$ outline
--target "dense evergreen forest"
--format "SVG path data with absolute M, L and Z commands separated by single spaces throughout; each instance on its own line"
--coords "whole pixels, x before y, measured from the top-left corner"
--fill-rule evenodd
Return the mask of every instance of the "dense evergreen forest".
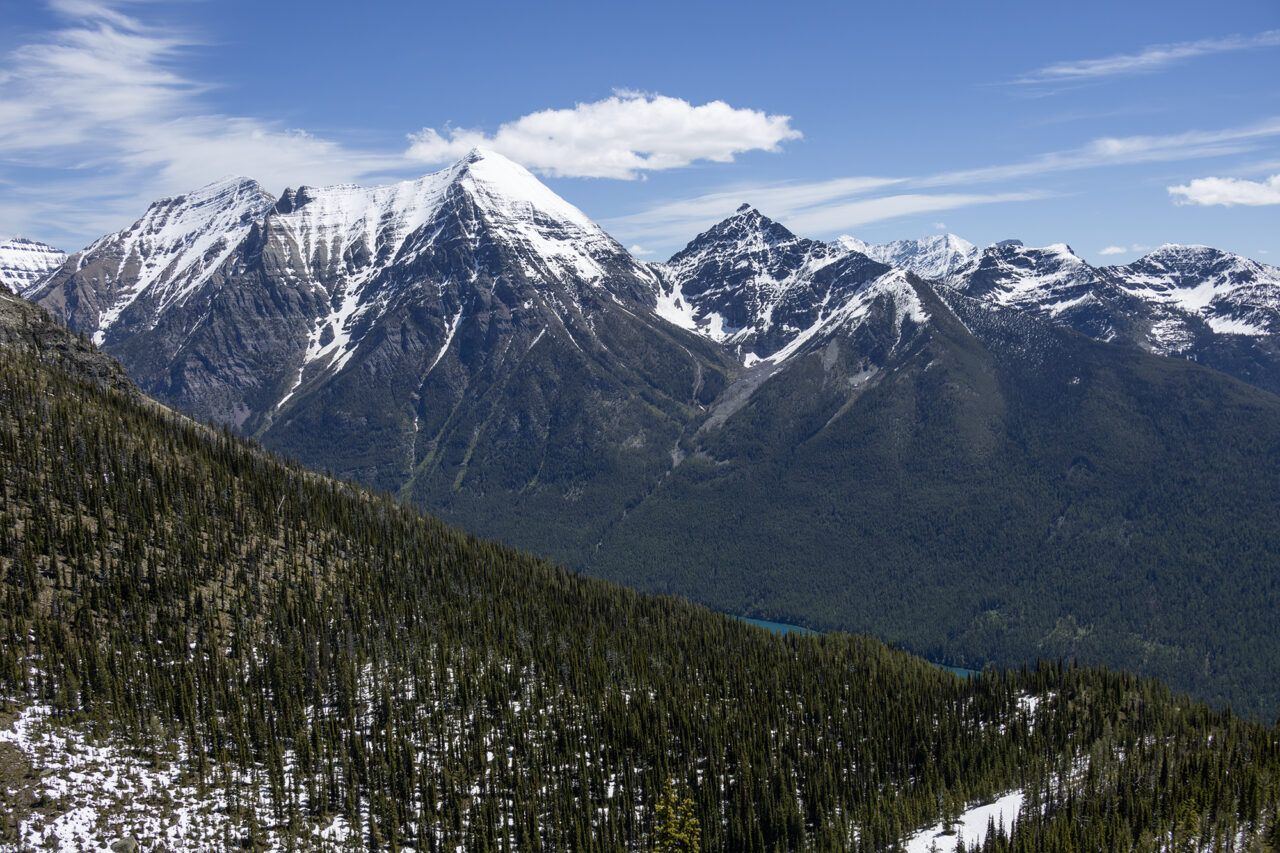
M 459 533 L 391 500 L 286 464 L 240 438 L 186 421 L 124 392 L 49 366 L 38 351 L 0 347 L 0 685 L 13 706 L 50 705 L 53 724 L 79 727 L 155 761 L 178 760 L 197 785 L 228 792 L 230 822 L 242 847 L 322 847 L 310 828 L 339 816 L 357 830 L 344 843 L 358 849 L 643 851 L 654 842 L 656 809 L 669 781 L 692 800 L 704 850 L 892 850 L 915 829 L 1008 790 L 1026 791 L 1026 808 L 1013 830 L 992 827 L 984 850 L 1279 849 L 1280 732 L 1169 694 L 1158 684 L 1128 675 L 1055 663 L 963 679 L 868 638 L 843 634 L 783 638 L 677 599 L 640 594 Z M 2 785 L 5 844 L 15 850 L 17 825 L 36 806 Z M 234 811 L 236 778 L 265 790 L 266 812 Z

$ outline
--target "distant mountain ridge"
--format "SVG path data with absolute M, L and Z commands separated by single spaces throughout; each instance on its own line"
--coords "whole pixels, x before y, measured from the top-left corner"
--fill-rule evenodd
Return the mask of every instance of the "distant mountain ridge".
M 949 288 L 987 302 L 1027 312 L 1101 340 L 1134 346 L 1157 354 L 1189 359 L 1220 370 L 1271 391 L 1280 393 L 1280 269 L 1207 247 L 1169 245 L 1125 266 L 1092 267 L 1063 243 L 1039 249 L 1008 242 L 990 247 L 943 278 Z
M 1267 448 L 1280 445 L 1280 398 L 1224 374 L 1268 388 L 1276 362 L 1270 302 L 1277 290 L 1272 268 L 1212 250 L 1164 250 L 1125 267 L 1092 268 L 1062 244 L 1035 250 L 1010 240 L 980 250 L 952 236 L 880 245 L 803 239 L 747 204 L 662 264 L 644 264 L 516 163 L 478 150 L 445 170 L 391 187 L 300 187 L 275 198 L 249 179 L 231 179 L 154 205 L 138 223 L 70 257 L 34 294 L 50 311 L 121 359 L 143 390 L 178 408 L 233 426 L 311 467 L 350 477 L 419 504 L 446 520 L 615 580 L 690 596 L 726 610 L 831 628 L 863 628 L 936 658 L 972 664 L 1063 654 L 1135 668 L 1242 707 L 1280 708 L 1280 694 L 1255 685 L 1280 683 L 1246 644 L 1280 651 L 1262 559 L 1280 548 L 1273 535 L 1280 476 Z M 1224 643 L 1207 629 L 1209 615 L 1235 639 Z
M 971 243 L 953 234 L 945 234 L 925 238 L 895 241 L 884 244 L 869 244 L 855 237 L 844 235 L 837 238 L 836 244 L 844 249 L 859 252 L 885 264 L 911 272 L 924 278 L 936 279 L 945 277 L 958 267 L 978 254 L 979 250 Z
M 65 253 L 44 243 L 19 237 L 0 242 L 0 285 L 5 285 L 18 294 L 29 294 L 50 274 L 63 264 L 66 258 Z

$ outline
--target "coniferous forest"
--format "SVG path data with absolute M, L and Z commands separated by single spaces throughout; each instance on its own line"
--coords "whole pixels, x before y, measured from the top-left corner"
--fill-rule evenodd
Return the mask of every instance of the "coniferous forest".
M 525 554 L 458 533 L 383 496 L 304 471 L 231 434 L 190 422 L 123 390 L 52 365 L 40 348 L 0 348 L 0 680 L 8 715 L 32 705 L 48 705 L 51 725 L 77 728 L 151 762 L 179 762 L 185 780 L 220 799 L 240 847 L 450 850 L 646 850 L 656 844 L 658 807 L 672 784 L 691 804 L 703 851 L 892 850 L 913 831 L 1010 790 L 1025 792 L 1023 815 L 1013 827 L 993 827 L 982 850 L 1280 849 L 1280 731 L 1170 694 L 1158 682 L 1057 662 L 963 679 L 868 638 L 841 634 L 783 638 L 700 607 L 577 576 Z M 18 850 L 21 821 L 42 807 L 5 784 L 0 846 Z M 355 830 L 342 843 L 319 840 L 312 830 L 339 817 Z M 265 811 L 244 804 L 236 789 L 244 780 L 264 794 Z

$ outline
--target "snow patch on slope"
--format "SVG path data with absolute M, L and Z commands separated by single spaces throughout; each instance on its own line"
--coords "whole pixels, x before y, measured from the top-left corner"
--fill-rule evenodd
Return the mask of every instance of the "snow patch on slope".
M 255 779 L 240 773 L 228 783 L 238 792 L 237 810 L 228 809 L 227 786 L 199 784 L 187 778 L 187 758 L 182 743 L 174 742 L 154 760 L 109 741 L 103 742 L 82 729 L 50 722 L 50 707 L 35 705 L 25 708 L 11 728 L 0 730 L 0 742 L 17 746 L 36 770 L 37 778 L 28 793 L 46 799 L 48 806 L 31 812 L 18 828 L 21 848 L 111 853 L 111 842 L 136 836 L 142 849 L 156 849 L 159 843 L 171 850 L 208 850 L 237 848 L 249 830 L 242 808 L 250 805 L 263 819 L 262 840 L 267 850 L 286 850 L 283 838 L 268 824 L 271 810 L 265 773 Z M 340 816 L 326 826 L 314 825 L 309 829 L 315 837 L 343 843 L 352 833 Z
M 691 331 L 697 331 L 697 323 L 694 307 L 684 297 L 681 283 L 677 280 L 667 288 L 660 287 L 657 292 L 654 313 L 663 319 L 681 328 Z
M 876 279 L 828 313 L 825 302 L 817 320 L 809 327 L 803 330 L 784 347 L 767 358 L 758 360 L 780 364 L 802 349 L 807 343 L 822 334 L 842 328 L 855 326 L 867 317 L 873 304 L 879 299 L 885 297 L 892 299 L 896 310 L 895 326 L 900 336 L 904 324 L 909 320 L 919 326 L 930 319 L 917 293 L 901 270 L 892 270 Z
M 944 834 L 945 827 L 941 822 L 914 834 L 906 840 L 907 853 L 953 853 L 962 839 L 967 849 L 985 842 L 989 825 L 1003 826 L 1007 833 L 1016 824 L 1025 801 L 1025 793 L 1018 791 L 1003 796 L 992 803 L 974 807 L 963 812 L 954 824 L 952 834 Z

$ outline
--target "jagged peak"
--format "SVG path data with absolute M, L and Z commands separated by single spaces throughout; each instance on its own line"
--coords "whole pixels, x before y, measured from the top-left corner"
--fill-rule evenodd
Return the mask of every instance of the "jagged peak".
M 752 205 L 745 203 L 738 207 L 736 212 L 700 234 L 687 244 L 685 248 L 672 257 L 669 263 L 674 263 L 683 258 L 700 254 L 713 246 L 734 245 L 734 251 L 761 251 L 783 245 L 789 245 L 801 240 L 783 225 L 762 214 Z

